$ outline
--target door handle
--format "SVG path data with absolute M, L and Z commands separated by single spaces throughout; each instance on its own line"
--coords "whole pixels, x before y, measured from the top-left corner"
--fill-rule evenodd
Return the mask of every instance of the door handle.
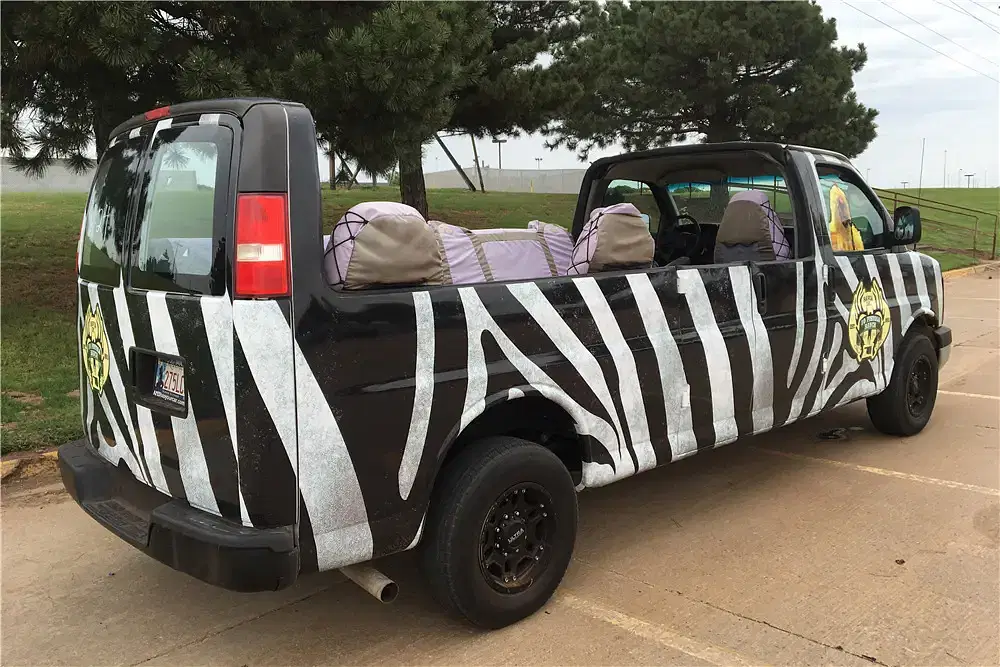
M 754 288 L 757 298 L 757 303 L 759 311 L 763 314 L 766 310 L 767 301 L 766 288 L 766 279 L 764 274 L 758 271 L 753 274 L 753 282 Z

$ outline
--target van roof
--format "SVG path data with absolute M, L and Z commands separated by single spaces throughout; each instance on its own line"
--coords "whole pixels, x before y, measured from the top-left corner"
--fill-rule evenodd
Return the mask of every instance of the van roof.
M 622 153 L 618 155 L 602 158 L 592 163 L 591 167 L 598 167 L 641 158 L 656 157 L 664 155 L 679 155 L 691 153 L 701 153 L 736 151 L 759 151 L 777 158 L 786 150 L 795 150 L 834 157 L 844 162 L 848 162 L 847 158 L 840 154 L 830 150 L 776 142 L 729 141 L 729 142 L 682 144 L 640 151 Z
M 302 107 L 302 104 L 274 98 L 254 97 L 244 97 L 242 98 L 226 98 L 185 102 L 164 107 L 169 110 L 157 119 L 193 114 L 210 113 L 230 113 L 242 118 L 251 107 L 261 104 L 279 104 L 290 106 Z M 110 133 L 110 137 L 114 137 L 124 132 L 153 121 L 155 119 L 147 119 L 145 114 L 139 114 L 120 124 Z

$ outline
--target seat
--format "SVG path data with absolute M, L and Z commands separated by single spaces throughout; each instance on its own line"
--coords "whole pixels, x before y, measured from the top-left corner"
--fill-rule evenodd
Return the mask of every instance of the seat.
M 564 275 L 569 265 L 573 244 L 569 232 L 559 226 L 536 220 L 529 223 L 528 228 L 499 228 L 472 230 L 439 221 L 431 221 L 438 238 L 444 263 L 444 282 L 448 284 L 463 284 L 544 278 Z
M 748 261 L 768 261 L 778 259 L 790 259 L 791 249 L 778 216 L 771 206 L 766 193 L 759 190 L 748 190 L 732 196 L 723 216 L 716 238 L 714 250 L 714 262 L 725 263 Z
M 620 203 L 610 206 L 593 209 L 576 242 L 566 275 L 583 275 L 604 271 L 651 267 L 653 259 L 655 242 L 649 231 L 648 226 L 638 209 L 632 203 Z
M 436 285 L 444 283 L 444 263 L 434 227 L 427 222 L 416 209 L 404 204 L 392 202 L 365 202 L 352 207 L 336 223 L 325 247 L 324 266 L 328 283 L 332 286 L 347 289 L 360 289 L 382 286 Z

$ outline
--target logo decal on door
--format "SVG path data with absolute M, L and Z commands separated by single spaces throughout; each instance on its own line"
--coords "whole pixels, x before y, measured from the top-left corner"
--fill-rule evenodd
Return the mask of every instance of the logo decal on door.
M 87 312 L 84 322 L 82 340 L 82 357 L 89 381 L 90 387 L 94 390 L 101 392 L 109 376 L 110 364 L 110 349 L 104 319 L 99 304 L 93 302 Z
M 858 361 L 874 359 L 887 339 L 891 324 L 890 312 L 881 287 L 878 281 L 873 279 L 869 282 L 861 281 L 854 293 L 848 320 L 848 340 L 855 357 Z

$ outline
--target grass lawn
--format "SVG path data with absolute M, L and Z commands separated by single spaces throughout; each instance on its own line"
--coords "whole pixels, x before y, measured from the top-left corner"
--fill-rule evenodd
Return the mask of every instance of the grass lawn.
M 0 218 L 2 222 L 2 260 L 0 264 L 2 347 L 1 445 L 4 452 L 55 446 L 80 436 L 81 431 L 78 396 L 77 344 L 74 323 L 75 306 L 75 250 L 86 195 L 82 193 L 4 193 L 0 199 Z M 468 227 L 523 227 L 533 218 L 569 226 L 576 204 L 576 194 L 474 193 L 461 190 L 438 190 L 427 193 L 433 218 Z M 931 220 L 946 216 L 921 202 L 922 215 L 929 222 L 925 228 L 925 246 L 948 269 L 970 264 L 971 228 L 936 225 Z M 351 190 L 324 191 L 324 217 L 327 232 L 344 210 L 361 201 L 399 200 L 396 187 L 358 188 Z M 1000 189 L 923 191 L 924 198 L 941 199 L 960 206 L 980 207 L 990 211 L 1000 210 Z M 953 220 L 957 226 L 968 220 L 960 216 Z M 916 193 L 911 190 L 904 194 L 915 199 Z

